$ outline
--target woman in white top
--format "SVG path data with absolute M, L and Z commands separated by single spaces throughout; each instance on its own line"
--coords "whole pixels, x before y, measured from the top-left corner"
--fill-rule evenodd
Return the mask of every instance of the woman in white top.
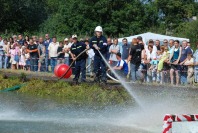
M 146 51 L 147 61 L 146 61 L 148 65 L 147 66 L 148 70 L 147 68 L 147 82 L 150 82 L 151 80 L 154 81 L 156 80 L 156 68 L 157 64 L 155 64 L 154 60 L 156 60 L 156 53 L 153 49 L 153 46 L 152 45 L 148 45 L 148 50 Z

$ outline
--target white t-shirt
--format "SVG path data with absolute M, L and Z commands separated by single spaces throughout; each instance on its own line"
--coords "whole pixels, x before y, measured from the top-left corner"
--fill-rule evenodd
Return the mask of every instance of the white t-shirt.
M 112 44 L 109 49 L 110 56 L 109 60 L 114 61 L 118 61 L 116 57 L 116 54 L 112 53 L 111 54 L 111 50 L 117 50 L 118 53 L 120 49 L 120 46 L 118 45 Z
M 157 55 L 156 57 L 156 52 L 153 50 L 151 54 L 149 50 L 146 50 L 147 60 L 151 60 L 156 59 Z
M 57 51 L 59 44 L 58 42 L 54 43 L 55 42 L 51 42 L 49 45 L 48 49 L 49 51 L 49 56 L 52 57 L 57 57 L 58 56 Z
M 89 58 L 93 58 L 95 54 L 93 50 L 94 49 L 89 49 L 87 52 Z
M 73 43 L 68 43 L 66 46 L 65 44 L 63 49 L 71 48 L 72 44 Z M 67 53 L 65 53 L 65 57 L 69 57 L 69 55 L 70 51 Z

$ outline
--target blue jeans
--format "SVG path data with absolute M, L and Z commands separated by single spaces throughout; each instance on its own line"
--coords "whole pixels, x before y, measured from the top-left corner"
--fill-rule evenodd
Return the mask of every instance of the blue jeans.
M 137 79 L 138 76 L 140 79 L 140 73 L 142 72 L 138 71 L 139 65 L 140 64 L 131 64 L 133 63 L 130 64 L 131 68 L 130 66 L 131 72 L 131 79 L 134 83 Z
M 69 66 L 70 65 L 69 62 L 69 57 L 65 57 L 65 64 Z
M 30 57 L 30 70 L 35 72 L 38 71 L 38 57 Z
M 4 69 L 7 69 L 8 67 L 10 57 L 6 56 L 5 55 L 4 64 Z
M 87 66 L 90 66 L 87 68 L 87 72 L 90 73 L 92 72 L 92 58 L 87 58 Z
M 80 59 L 82 60 L 77 60 L 75 66 L 75 76 L 73 80 L 75 81 L 79 81 L 78 80 L 81 72 L 81 81 L 85 81 L 86 79 L 86 59 Z
M 50 64 L 51 62 L 51 69 L 52 73 L 54 73 L 54 69 L 57 63 L 57 57 L 51 57 Z
M 4 68 L 3 67 L 3 62 L 4 52 L 2 51 L 0 51 L 0 69 Z
M 47 54 L 46 53 L 45 62 L 45 71 L 48 72 L 48 70 L 49 72 L 48 67 L 50 63 L 49 55 Z

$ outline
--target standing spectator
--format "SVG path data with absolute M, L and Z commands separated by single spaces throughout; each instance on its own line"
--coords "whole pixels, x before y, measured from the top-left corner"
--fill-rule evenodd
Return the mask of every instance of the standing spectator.
M 193 54 L 193 48 L 192 50 L 191 45 L 189 41 L 187 45 L 191 50 Z
M 24 42 L 22 34 L 19 34 L 18 37 L 18 42 L 22 47 L 24 44 Z
M 129 46 L 128 41 L 125 37 L 122 41 L 122 53 L 121 51 L 122 58 L 123 60 L 127 60 L 127 59 L 129 55 L 130 45 Z
M 48 69 L 48 67 L 50 63 L 49 54 L 49 50 L 48 49 L 49 45 L 52 41 L 52 39 L 50 39 L 49 34 L 45 34 L 45 42 L 44 40 L 45 50 L 46 50 L 45 53 L 46 54 L 45 59 L 45 64 L 46 72 L 50 71 Z
M 187 74 L 188 74 L 187 78 L 187 82 L 188 84 L 192 84 L 193 80 L 192 81 L 193 77 L 193 73 L 194 69 L 193 71 L 194 59 L 192 58 L 192 54 L 188 54 L 187 57 L 187 58 L 184 64 L 185 65 L 188 67 L 188 71 Z
M 187 59 L 187 56 L 188 54 L 192 54 L 192 52 L 190 48 L 188 47 L 187 46 L 188 41 L 187 43 L 187 41 L 183 41 L 182 44 L 182 51 L 180 61 L 180 74 L 181 84 L 187 84 L 187 66 L 185 66 L 183 65 Z
M 27 35 L 26 34 L 24 42 L 27 42 L 29 45 L 29 36 Z
M 57 55 L 58 57 L 57 51 L 59 44 L 57 41 L 56 37 L 53 37 L 52 40 L 51 44 L 50 42 L 48 49 L 49 51 L 49 55 L 51 66 L 51 70 L 53 74 L 54 72 L 54 67 L 56 66 L 57 62 Z
M 131 63 L 130 66 L 131 64 L 130 71 L 131 69 L 131 74 L 132 82 L 135 82 L 137 79 L 136 71 L 137 71 L 141 63 L 141 53 L 143 49 L 141 48 L 143 48 L 140 43 L 139 45 L 138 42 L 136 38 L 135 37 L 132 41 L 131 49 L 130 52 L 127 62 L 131 61 L 129 62 Z
M 13 44 L 9 52 L 11 56 L 10 63 L 11 61 L 11 69 L 14 69 L 12 70 L 16 69 L 16 61 L 14 60 L 16 52 L 15 48 L 15 44 L 14 46 Z
M 194 54 L 193 53 L 194 61 L 194 66 L 195 64 L 194 71 L 194 77 L 195 79 L 194 80 L 197 84 L 198 82 L 198 41 L 196 44 L 197 48 Z
M 179 42 L 180 41 L 176 40 L 174 42 L 174 49 L 171 55 L 170 54 L 170 58 L 169 60 L 171 64 L 170 75 L 171 83 L 173 86 L 174 82 L 174 71 L 176 75 L 176 84 L 178 87 L 179 81 L 179 70 L 180 66 L 179 68 L 178 64 L 180 60 L 182 49 L 179 44 Z
M 25 64 L 26 66 L 25 61 L 25 46 L 22 46 L 20 50 L 20 56 L 19 63 L 20 69 L 25 70 Z
M 0 69 L 4 68 L 3 67 L 3 63 L 4 51 L 4 42 L 1 36 L 0 37 Z
M 39 38 L 38 50 L 38 54 L 39 58 L 38 63 L 38 71 L 43 71 L 44 70 L 43 67 L 44 69 L 43 65 L 45 61 L 46 56 L 45 51 L 46 53 L 44 42 L 42 37 Z
M 94 81 L 96 82 L 100 81 L 100 76 L 101 78 L 102 83 L 106 84 L 106 79 L 107 81 L 106 74 L 106 66 L 105 62 L 101 56 L 100 53 L 101 53 L 103 57 L 106 57 L 107 52 L 108 54 L 107 47 L 107 41 L 106 37 L 103 36 L 103 31 L 101 26 L 97 26 L 95 29 L 95 36 L 92 37 L 90 41 L 90 48 L 94 48 L 93 49 L 95 53 L 94 60 Z
M 91 48 L 88 50 L 87 51 L 88 56 L 87 61 L 87 67 L 88 65 L 87 71 L 89 76 L 92 76 L 92 68 L 93 70 L 92 66 L 93 68 L 92 63 L 93 59 L 94 61 L 94 56 L 95 54 L 92 48 Z M 88 48 L 89 46 L 89 40 L 85 40 L 85 43 Z
M 159 49 L 160 51 L 160 41 L 158 40 L 155 41 L 155 45 L 158 51 Z
M 169 50 L 170 56 L 173 52 L 174 48 L 174 41 L 175 40 L 171 39 L 169 41 L 169 48 L 168 46 Z
M 112 44 L 112 39 L 111 38 L 107 38 L 107 51 L 109 51 L 110 48 Z M 109 61 L 110 55 L 110 53 L 108 52 L 106 58 L 107 61 Z
M 164 46 L 164 53 L 163 51 L 162 56 L 159 62 L 158 67 L 158 71 L 161 71 L 164 67 L 164 62 L 168 62 L 167 61 L 169 58 L 170 54 L 168 50 L 168 47 L 166 46 Z M 161 49 L 163 49 L 162 46 Z
M 64 54 L 65 56 L 63 46 L 63 42 L 59 42 L 59 45 L 57 51 L 58 56 L 57 57 L 57 64 L 63 64 L 65 60 L 64 59 Z
M 13 45 L 14 41 L 14 40 L 11 36 L 8 41 L 8 43 L 10 46 L 11 47 Z
M 80 73 L 82 73 L 81 76 L 81 82 L 86 82 L 86 62 L 87 54 L 85 53 L 83 53 L 80 57 L 76 58 L 77 56 L 87 48 L 89 48 L 83 43 L 78 41 L 77 36 L 78 35 L 74 35 L 72 36 L 73 40 L 73 44 L 71 48 L 71 54 L 73 61 L 76 61 L 75 70 L 75 76 L 73 80 L 74 82 L 78 83 L 78 78 L 79 80 Z
M 10 48 L 10 44 L 9 46 L 8 42 L 6 38 L 4 41 L 5 46 L 4 44 L 5 47 L 4 48 L 5 57 L 4 62 L 4 69 L 7 69 L 9 64 L 10 58 L 10 53 L 9 55 Z
M 14 43 L 18 42 L 17 41 L 17 37 L 18 36 L 14 35 L 13 36 Z
M 164 47 L 168 47 L 168 40 L 166 39 L 163 40 L 163 45 Z
M 30 53 L 30 70 L 36 72 L 38 69 L 38 51 L 36 43 L 35 45 L 32 38 L 30 38 L 29 43 L 31 44 L 28 45 L 27 52 Z
M 70 64 L 69 60 L 70 62 L 69 56 L 70 58 L 70 49 L 72 45 L 72 43 L 68 43 L 68 38 L 65 38 L 64 41 L 64 48 L 63 48 L 65 53 L 65 57 L 64 55 L 65 59 L 64 63 L 67 65 L 71 65 Z
M 112 66 L 116 66 L 118 59 L 117 61 L 116 55 L 120 50 L 120 46 L 118 44 L 118 39 L 116 38 L 112 41 L 114 42 L 110 47 L 109 51 L 110 55 L 109 61 Z
M 38 43 L 37 36 L 32 36 L 33 41 L 34 45 L 35 43 L 38 47 Z
M 156 52 L 153 51 L 153 46 L 152 45 L 148 45 L 148 51 L 146 52 L 148 64 L 147 65 L 148 68 L 147 73 L 147 82 L 149 82 L 154 81 L 152 82 L 156 81 L 156 77 L 157 65 L 158 63 L 156 59 Z

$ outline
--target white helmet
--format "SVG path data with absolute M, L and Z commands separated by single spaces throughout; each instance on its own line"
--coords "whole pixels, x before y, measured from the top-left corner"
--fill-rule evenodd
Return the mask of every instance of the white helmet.
M 95 32 L 103 32 L 102 27 L 101 26 L 97 26 L 95 29 Z

